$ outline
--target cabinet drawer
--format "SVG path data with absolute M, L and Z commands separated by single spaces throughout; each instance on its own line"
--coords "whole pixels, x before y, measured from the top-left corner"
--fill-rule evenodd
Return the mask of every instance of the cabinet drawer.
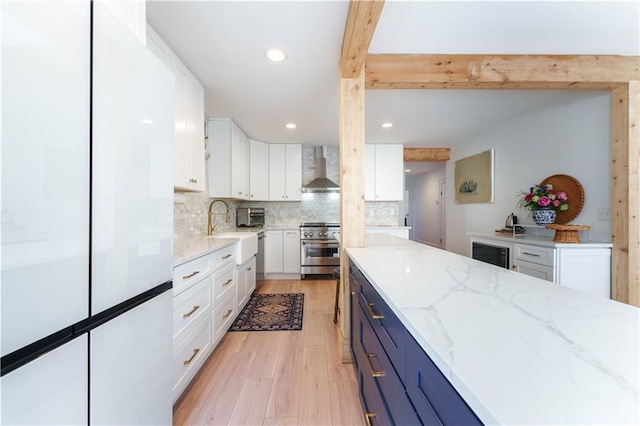
M 175 401 L 196 373 L 208 355 L 212 347 L 212 324 L 211 317 L 207 316 L 174 350 L 173 363 L 173 397 Z
M 222 301 L 219 306 L 216 306 L 214 310 L 213 321 L 215 329 L 214 334 L 214 341 L 218 342 L 229 328 L 236 315 L 236 295 L 234 290 L 228 294 L 227 298 Z
M 415 340 L 410 335 L 407 340 L 407 375 L 409 379 L 407 385 L 407 392 L 419 416 L 425 424 L 430 424 L 435 413 L 442 424 L 468 425 L 482 425 L 480 421 L 466 403 Z
M 381 425 L 392 425 L 394 424 L 390 418 L 381 395 L 372 380 L 360 372 L 359 377 L 359 392 L 361 396 L 367 424 L 372 426 Z
M 515 244 L 515 250 L 514 259 L 518 259 L 537 264 L 555 267 L 555 261 L 554 257 L 555 249 L 550 247 L 530 246 L 532 245 Z
M 211 253 L 193 260 L 174 268 L 173 289 L 173 295 L 175 296 L 184 291 L 191 286 L 213 272 L 212 258 Z
M 226 247 L 212 253 L 213 263 L 213 267 L 214 271 L 215 271 L 230 263 L 235 263 L 235 250 L 236 244 Z
M 555 268 L 552 267 L 519 260 L 515 260 L 514 263 L 514 267 L 516 271 L 521 273 L 527 275 L 539 278 L 551 282 L 555 282 Z
M 210 315 L 212 296 L 211 296 L 213 276 L 210 275 L 172 299 L 173 300 L 173 339 L 175 347 L 192 329 L 199 320 Z
M 406 362 L 406 330 L 404 326 L 378 294 L 362 275 L 361 288 L 359 302 L 363 309 L 362 315 L 370 322 L 378 338 L 402 382 L 405 383 L 406 372 L 405 368 Z M 357 272 L 354 276 L 358 278 Z
M 417 418 L 408 415 L 413 413 L 413 408 L 405 392 L 404 386 L 400 380 L 391 362 L 378 339 L 373 329 L 367 319 L 365 319 L 366 314 L 360 305 L 361 331 L 361 344 L 363 352 L 360 356 L 360 361 L 359 365 L 363 376 L 371 379 L 379 391 L 381 395 L 393 423 L 399 425 L 420 424 Z
M 235 274 L 235 263 L 231 263 L 224 267 L 213 275 L 214 301 L 214 306 L 217 306 L 219 302 L 225 298 L 230 292 L 235 292 L 236 281 Z

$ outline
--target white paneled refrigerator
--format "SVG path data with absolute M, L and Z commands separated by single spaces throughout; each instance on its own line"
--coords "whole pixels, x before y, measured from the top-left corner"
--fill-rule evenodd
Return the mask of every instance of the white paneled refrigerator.
M 19 1 L 2 3 L 2 82 L 1 331 L 0 423 L 5 424 L 172 424 L 171 368 L 172 359 L 171 318 L 173 206 L 173 76 L 100 1 L 43 2 Z

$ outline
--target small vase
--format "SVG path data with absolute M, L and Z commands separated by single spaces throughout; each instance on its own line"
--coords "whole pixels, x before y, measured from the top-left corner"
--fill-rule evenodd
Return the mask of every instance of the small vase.
M 554 223 L 556 217 L 556 213 L 554 209 L 540 209 L 532 212 L 532 217 L 535 223 L 540 226 L 544 226 L 548 224 Z

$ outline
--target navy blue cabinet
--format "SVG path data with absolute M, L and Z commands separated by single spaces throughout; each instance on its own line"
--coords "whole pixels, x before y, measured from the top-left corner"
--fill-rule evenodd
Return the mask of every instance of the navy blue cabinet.
M 472 425 L 482 424 L 469 407 L 418 344 L 390 308 L 355 265 L 350 262 L 351 348 L 357 372 L 360 394 L 368 424 L 395 425 Z

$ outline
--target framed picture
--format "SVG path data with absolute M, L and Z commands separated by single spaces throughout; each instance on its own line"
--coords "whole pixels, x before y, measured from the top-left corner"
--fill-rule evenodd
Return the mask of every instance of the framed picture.
M 491 149 L 472 156 L 461 159 L 455 162 L 455 200 L 457 204 L 466 203 L 494 203 L 494 150 Z

